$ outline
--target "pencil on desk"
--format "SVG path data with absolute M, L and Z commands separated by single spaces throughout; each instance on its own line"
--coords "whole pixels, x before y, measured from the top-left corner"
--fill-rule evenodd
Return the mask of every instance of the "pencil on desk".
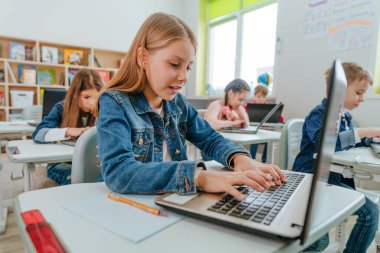
M 167 216 L 167 214 L 156 208 L 151 207 L 134 201 L 126 198 L 118 194 L 111 192 L 108 194 L 108 198 L 112 200 L 128 204 L 135 207 L 148 212 L 155 215 L 163 216 Z

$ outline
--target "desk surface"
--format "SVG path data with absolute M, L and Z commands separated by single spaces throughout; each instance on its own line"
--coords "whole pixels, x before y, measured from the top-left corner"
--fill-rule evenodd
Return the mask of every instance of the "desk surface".
M 30 140 L 17 140 L 13 141 L 9 141 L 7 145 L 6 151 L 10 160 L 16 163 L 41 163 L 58 162 L 62 162 L 71 161 L 73 156 L 74 150 L 74 146 L 72 146 L 56 143 L 58 144 L 37 144 Z M 19 154 L 13 154 L 9 151 L 8 147 L 17 147 L 19 151 Z
M 333 163 L 340 164 L 353 167 L 356 169 L 360 169 L 369 172 L 373 173 L 380 174 L 380 158 L 375 155 L 371 148 L 365 147 L 360 148 L 356 148 L 352 149 L 346 151 L 336 152 L 333 157 Z
M 39 209 L 53 228 L 64 245 L 69 252 L 150 252 L 212 252 L 225 253 L 236 252 L 258 252 L 262 253 L 273 252 L 298 252 L 303 248 L 299 244 L 299 240 L 292 240 L 288 241 L 256 235 L 246 233 L 187 217 L 162 231 L 137 244 L 121 237 L 93 223 L 86 220 L 64 208 L 63 205 L 84 199 L 92 198 L 110 191 L 103 183 L 92 183 L 88 184 L 76 184 L 32 191 L 20 194 L 15 200 L 15 213 L 21 236 L 28 252 L 34 252 L 31 242 L 25 231 L 25 226 L 19 213 L 31 209 Z M 321 191 L 323 196 L 319 201 L 319 206 L 326 206 L 330 208 L 321 208 L 313 223 L 308 243 L 312 242 L 341 222 L 364 203 L 364 196 L 358 192 L 335 186 L 324 186 Z
M 28 125 L 24 124 L 17 124 L 11 125 L 13 124 L 8 124 L 2 123 L 4 124 L 0 124 L 0 134 L 10 134 L 29 133 L 33 133 L 36 127 Z M 7 121 L 6 123 L 8 123 Z
M 278 142 L 280 139 L 281 133 L 279 132 L 264 130 L 260 129 L 257 134 L 234 133 L 232 133 L 220 132 L 223 137 L 237 144 L 243 145 L 250 144 L 256 144 L 270 142 Z

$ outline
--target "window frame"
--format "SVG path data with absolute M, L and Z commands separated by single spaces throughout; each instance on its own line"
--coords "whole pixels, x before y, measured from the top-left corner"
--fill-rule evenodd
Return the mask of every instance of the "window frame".
M 206 83 L 208 83 L 210 76 L 210 71 L 209 67 L 210 61 L 210 44 L 211 28 L 218 25 L 228 22 L 232 20 L 237 20 L 237 26 L 235 56 L 235 68 L 234 72 L 235 74 L 234 78 L 238 78 L 241 73 L 242 57 L 243 34 L 244 20 L 243 16 L 248 13 L 265 7 L 269 5 L 277 3 L 278 5 L 278 0 L 264 0 L 264 1 L 228 14 L 208 21 L 207 26 L 207 46 L 206 69 Z M 221 96 L 225 94 L 223 90 L 214 90 L 212 94 L 205 95 L 211 97 Z M 275 97 L 275 93 L 274 82 L 273 84 L 273 89 L 271 94 L 268 94 L 268 98 Z M 275 68 L 275 66 L 272 67 Z

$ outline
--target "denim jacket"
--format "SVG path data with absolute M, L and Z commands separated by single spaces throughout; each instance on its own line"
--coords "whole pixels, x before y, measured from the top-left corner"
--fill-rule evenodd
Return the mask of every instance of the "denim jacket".
M 42 121 L 36 128 L 32 135 L 32 138 L 34 142 L 39 143 L 45 143 L 44 141 L 46 133 L 52 128 L 60 128 L 61 123 L 62 121 L 62 117 L 64 106 L 64 105 L 63 101 L 56 103 L 47 116 L 44 117 Z
M 143 93 L 132 94 L 111 90 L 101 95 L 99 102 L 99 116 L 97 124 L 99 155 L 102 166 L 102 174 L 106 184 L 112 190 L 119 193 L 153 194 L 167 192 L 177 192 L 181 194 L 189 194 L 197 192 L 194 180 L 194 172 L 197 165 L 195 161 L 187 161 L 185 140 L 188 140 L 210 157 L 227 166 L 228 159 L 232 154 L 237 152 L 248 153 L 245 149 L 237 146 L 223 138 L 220 134 L 213 130 L 207 122 L 198 116 L 197 111 L 192 107 L 184 96 L 178 93 L 172 101 L 163 101 L 163 117 L 157 114 L 150 106 Z M 171 155 L 172 161 L 163 162 L 163 139 L 167 142 L 168 151 Z

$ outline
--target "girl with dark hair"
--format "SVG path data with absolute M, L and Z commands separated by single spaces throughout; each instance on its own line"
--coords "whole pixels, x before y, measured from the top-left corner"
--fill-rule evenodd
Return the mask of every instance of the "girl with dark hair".
M 208 107 L 204 116 L 204 118 L 215 130 L 219 130 L 226 127 L 247 127 L 249 124 L 249 120 L 248 115 L 243 106 L 247 99 L 249 95 L 250 89 L 248 83 L 241 79 L 235 79 L 228 84 L 225 88 L 225 95 L 224 99 L 218 100 L 211 103 Z

